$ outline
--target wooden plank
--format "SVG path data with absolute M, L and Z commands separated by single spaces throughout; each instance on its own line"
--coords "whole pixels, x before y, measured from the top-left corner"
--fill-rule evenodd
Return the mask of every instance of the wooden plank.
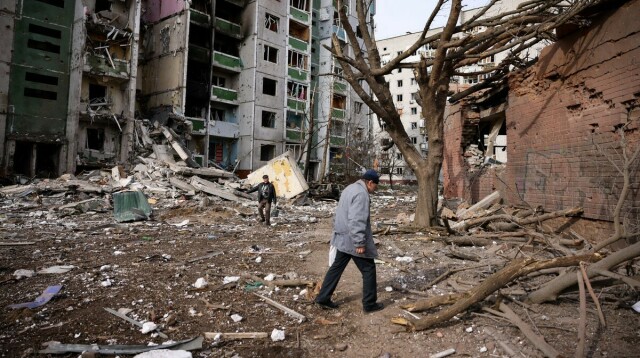
M 270 335 L 266 332 L 234 332 L 230 333 L 218 332 L 204 332 L 205 339 L 214 339 L 217 337 L 221 339 L 228 339 L 232 340 L 243 339 L 261 339 L 266 338 Z
M 263 299 L 269 304 L 281 310 L 297 319 L 301 322 L 305 322 L 306 318 L 305 316 L 279 303 L 266 297 L 256 293 L 253 294 Z

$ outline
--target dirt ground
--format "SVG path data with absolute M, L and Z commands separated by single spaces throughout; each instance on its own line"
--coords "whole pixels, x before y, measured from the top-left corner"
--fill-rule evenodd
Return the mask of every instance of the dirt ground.
M 322 310 L 310 302 L 314 288 L 269 288 L 244 279 L 224 285 L 225 277 L 251 275 L 263 278 L 271 274 L 277 279 L 301 279 L 320 282 L 327 268 L 327 255 L 335 202 L 319 201 L 309 206 L 282 205 L 281 214 L 269 228 L 255 220 L 256 203 L 239 204 L 212 200 L 204 205 L 196 200 L 161 200 L 155 203 L 153 220 L 123 224 L 116 224 L 110 211 L 64 214 L 51 209 L 57 204 L 83 199 L 68 194 L 55 197 L 28 197 L 0 200 L 0 243 L 30 242 L 34 244 L 0 246 L 0 342 L 1 357 L 50 356 L 37 353 L 45 342 L 56 341 L 67 344 L 160 344 L 170 339 L 176 341 L 201 336 L 206 332 L 267 332 L 270 336 L 274 329 L 284 330 L 286 339 L 205 340 L 201 350 L 191 351 L 195 357 L 423 357 L 452 348 L 456 350 L 454 357 L 495 357 L 508 356 L 501 344 L 507 344 L 521 357 L 542 357 L 517 328 L 505 321 L 488 315 L 476 307 L 446 323 L 422 332 L 407 333 L 402 326 L 391 324 L 391 318 L 408 315 L 399 306 L 420 297 L 393 289 L 401 287 L 434 295 L 455 291 L 446 280 L 431 288 L 425 285 L 448 269 L 478 264 L 445 256 L 443 242 L 421 240 L 427 233 L 379 235 L 378 291 L 385 310 L 367 314 L 361 310 L 361 276 L 353 264 L 349 265 L 334 297 L 341 306 L 336 310 Z M 590 357 L 639 357 L 640 315 L 628 307 L 640 298 L 624 284 L 595 288 L 602 300 L 607 326 L 599 330 L 595 306 L 588 300 L 587 351 Z M 577 293 L 571 291 L 553 304 L 526 306 L 510 303 L 511 307 L 555 348 L 566 356 L 573 356 L 577 345 L 579 311 Z M 386 191 L 374 196 L 372 218 L 375 226 L 395 221 L 400 213 L 410 214 L 413 209 L 411 192 Z M 127 316 L 139 321 L 154 321 L 169 339 L 141 333 L 140 328 L 107 312 L 104 308 L 131 310 Z M 60 294 L 38 309 L 5 309 L 8 304 L 32 301 L 48 286 L 63 284 Z M 55 265 L 74 265 L 68 273 L 42 274 L 15 280 L 13 274 L 18 269 L 38 270 Z M 465 271 L 456 277 L 460 286 L 481 280 L 499 267 Z M 254 293 L 266 296 L 305 316 L 306 320 L 301 322 L 266 303 Z M 200 277 L 209 284 L 199 289 L 193 286 Z M 412 262 L 396 261 L 396 257 L 412 257 Z M 58 357 L 78 357 L 81 353 L 66 353 Z M 235 323 L 231 315 L 239 315 L 243 319 Z M 436 309 L 418 315 L 436 314 Z

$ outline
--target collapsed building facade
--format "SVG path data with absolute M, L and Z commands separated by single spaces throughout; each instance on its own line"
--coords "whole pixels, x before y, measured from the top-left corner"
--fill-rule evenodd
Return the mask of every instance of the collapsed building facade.
M 510 203 L 523 203 L 548 210 L 556 210 L 577 206 L 582 207 L 586 218 L 610 221 L 628 176 L 628 193 L 621 209 L 622 217 L 628 225 L 637 225 L 640 217 L 640 184 L 639 158 L 629 162 L 640 144 L 640 69 L 637 59 L 640 54 L 640 27 L 634 17 L 640 10 L 640 1 L 628 1 L 616 10 L 594 9 L 584 15 L 592 25 L 578 32 L 568 26 L 558 30 L 558 41 L 544 49 L 537 63 L 526 71 L 512 74 L 507 86 L 469 101 L 451 107 L 445 125 L 445 161 L 443 167 L 446 197 L 462 197 L 475 202 L 497 189 Z M 498 165 L 495 161 L 508 149 L 508 162 Z M 505 135 L 505 141 L 497 141 L 498 135 Z
M 286 2 L 258 0 L 176 1 L 144 0 L 37 0 L 32 2 L 6 1 L 0 10 L 0 23 L 12 34 L 0 40 L 6 50 L 0 56 L 0 69 L 5 76 L 0 81 L 0 153 L 2 173 L 49 177 L 87 167 L 99 167 L 129 163 L 134 159 L 133 146 L 137 138 L 135 119 L 145 119 L 150 127 L 157 124 L 173 129 L 190 152 L 193 165 L 206 167 L 212 165 L 232 170 L 243 177 L 285 151 L 292 152 L 302 166 L 307 165 L 310 179 L 321 178 L 332 169 L 330 161 L 349 145 L 345 122 L 355 122 L 363 136 L 370 130 L 366 112 L 356 102 L 357 95 L 333 73 L 340 74 L 337 63 L 323 44 L 329 44 L 334 32 L 345 43 L 346 38 L 337 18 L 334 2 L 327 0 L 291 0 Z

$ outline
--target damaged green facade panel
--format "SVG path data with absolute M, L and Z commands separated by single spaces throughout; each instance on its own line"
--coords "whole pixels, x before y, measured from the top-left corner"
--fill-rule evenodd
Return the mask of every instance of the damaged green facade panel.
M 9 136 L 28 138 L 44 136 L 50 140 L 63 138 L 65 134 L 68 109 L 69 77 L 72 29 L 75 0 L 34 0 L 32 1 L 23 1 L 20 16 L 16 18 L 14 36 L 14 47 L 9 84 L 9 104 L 12 108 L 12 112 L 8 117 L 7 131 Z
M 138 190 L 134 191 L 126 191 L 115 193 L 113 195 L 113 199 L 114 217 L 117 222 L 126 222 L 142 220 L 147 220 L 151 216 L 152 210 L 145 195 L 141 191 Z

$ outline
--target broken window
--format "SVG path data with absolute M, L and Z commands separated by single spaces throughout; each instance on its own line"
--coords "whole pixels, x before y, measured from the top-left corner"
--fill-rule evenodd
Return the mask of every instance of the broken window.
M 89 149 L 94 150 L 102 151 L 104 149 L 105 133 L 104 128 L 86 128 L 86 143 L 85 148 Z
M 300 157 L 302 150 L 302 146 L 299 144 L 286 144 L 285 147 L 285 151 L 289 151 L 293 156 L 293 158 L 297 158 L 296 159 Z
M 111 0 L 97 0 L 95 1 L 95 5 L 94 12 L 96 13 L 104 10 L 105 11 L 110 11 L 111 9 Z
M 275 48 L 270 46 L 264 45 L 264 50 L 263 59 L 268 62 L 277 63 L 278 57 L 278 49 Z
M 276 149 L 275 145 L 262 145 L 260 148 L 260 161 L 268 161 L 274 158 L 275 156 L 275 149 Z
M 306 55 L 299 53 L 295 51 L 289 50 L 288 53 L 288 65 L 291 67 L 307 70 L 308 68 L 308 58 Z
M 59 54 L 60 52 L 60 46 L 46 41 L 41 41 L 33 39 L 28 39 L 27 43 L 27 47 L 33 49 Z
M 222 87 L 226 87 L 226 79 L 223 77 L 217 76 L 213 75 L 215 76 L 212 76 L 212 84 L 213 86 Z
M 411 107 L 411 114 L 413 115 L 417 115 L 417 108 L 415 107 Z
M 344 137 L 345 135 L 345 125 L 343 121 L 338 120 L 334 120 L 333 126 L 331 130 L 333 136 Z
M 417 144 L 417 137 L 410 137 L 412 144 L 415 144 L 413 145 Z
M 360 114 L 362 112 L 363 104 L 362 102 L 355 101 L 354 104 L 354 111 L 356 114 Z
M 33 24 L 29 24 L 28 29 L 29 33 L 31 33 L 45 36 L 50 37 L 57 39 L 61 39 L 62 35 L 61 31 L 56 29 L 51 28 L 37 25 Z
M 337 109 L 346 109 L 346 98 L 347 97 L 335 94 L 334 94 L 332 98 L 332 106 L 330 107 Z
M 276 113 L 274 112 L 262 110 L 262 127 L 273 128 L 275 127 L 276 117 Z
M 213 108 L 211 110 L 211 119 L 215 121 L 224 121 L 225 119 L 225 112 L 223 109 Z
M 290 6 L 294 7 L 294 8 L 308 12 L 309 10 L 309 4 L 310 0 L 290 0 Z
M 411 125 L 411 129 L 414 130 L 418 128 L 417 123 L 418 122 L 411 122 L 410 125 Z
M 334 63 L 333 66 L 333 73 L 341 77 L 345 76 L 344 75 L 344 70 L 336 63 Z
M 278 32 L 279 24 L 279 18 L 271 14 L 267 13 L 265 15 L 265 28 L 266 28 L 274 32 Z
M 402 167 L 399 167 L 395 168 L 395 174 L 400 175 L 404 174 L 403 173 L 403 169 Z
M 286 121 L 287 129 L 290 130 L 297 130 L 297 131 L 301 130 L 302 124 L 302 115 L 294 112 L 287 112 L 287 117 Z
M 89 83 L 89 100 L 92 101 L 98 99 L 104 99 L 106 96 L 107 87 L 105 86 L 100 85 L 91 83 L 90 85 Z
M 308 87 L 305 85 L 295 82 L 289 81 L 287 84 L 287 92 L 288 96 L 297 99 L 302 100 L 306 100 L 307 98 L 307 91 Z
M 262 93 L 268 95 L 274 96 L 276 95 L 277 81 L 269 78 L 264 77 L 263 80 L 263 88 Z
M 290 19 L 289 22 L 289 36 L 293 37 L 302 41 L 308 44 L 310 37 L 310 31 L 308 26 L 299 23 Z

